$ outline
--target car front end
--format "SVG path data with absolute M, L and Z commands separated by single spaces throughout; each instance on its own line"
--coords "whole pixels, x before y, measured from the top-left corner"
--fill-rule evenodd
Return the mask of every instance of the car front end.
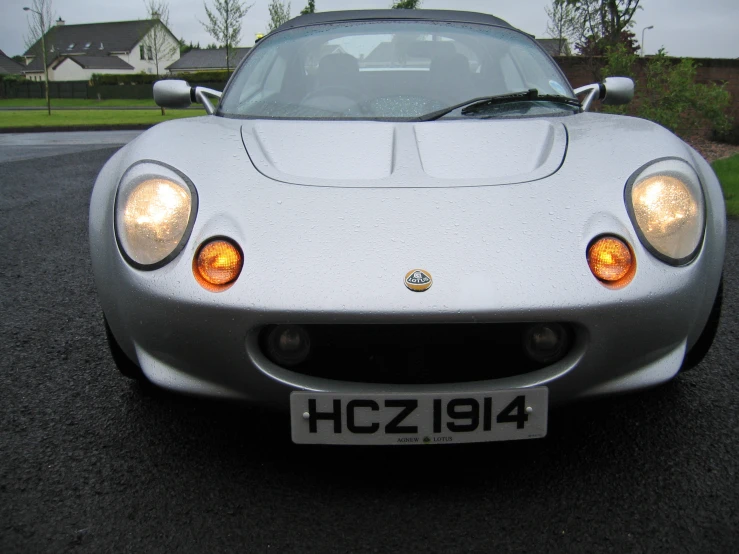
M 379 433 L 371 416 L 398 401 L 416 402 L 416 412 L 433 424 L 422 438 L 465 437 L 470 425 L 490 432 L 494 418 L 516 430 L 530 417 L 537 430 L 520 436 L 508 430 L 495 440 L 541 436 L 546 432 L 546 407 L 583 398 L 647 388 L 674 378 L 707 328 L 721 280 L 725 234 L 723 198 L 716 177 L 701 157 L 671 133 L 647 121 L 557 108 L 529 117 L 432 120 L 357 117 L 350 106 L 348 118 L 207 117 L 158 125 L 117 153 L 100 172 L 90 204 L 90 235 L 94 271 L 101 304 L 115 345 L 153 384 L 182 392 L 269 404 L 293 411 L 293 438 L 300 443 L 316 428 L 343 422 L 326 441 L 352 442 L 340 430 L 355 428 L 358 443 Z M 308 93 L 308 106 L 319 111 L 325 98 Z M 533 405 L 527 405 L 519 391 L 531 391 Z M 170 214 L 164 223 L 153 222 L 163 210 Z

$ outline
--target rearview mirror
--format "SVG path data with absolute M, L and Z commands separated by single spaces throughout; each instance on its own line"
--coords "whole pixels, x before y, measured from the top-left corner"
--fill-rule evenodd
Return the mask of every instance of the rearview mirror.
M 164 108 L 179 109 L 186 109 L 192 104 L 191 87 L 185 80 L 162 80 L 154 83 L 153 92 L 154 99 L 157 105 Z

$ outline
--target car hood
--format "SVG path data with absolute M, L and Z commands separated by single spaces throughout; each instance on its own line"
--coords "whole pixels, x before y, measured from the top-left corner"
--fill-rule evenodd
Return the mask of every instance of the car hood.
M 335 187 L 405 188 L 454 187 L 514 184 L 542 179 L 556 173 L 564 161 L 567 149 L 567 130 L 560 121 L 538 120 L 502 120 L 441 121 L 420 123 L 302 121 L 249 121 L 242 125 L 242 136 L 245 148 L 255 168 L 265 176 L 280 182 L 304 185 Z

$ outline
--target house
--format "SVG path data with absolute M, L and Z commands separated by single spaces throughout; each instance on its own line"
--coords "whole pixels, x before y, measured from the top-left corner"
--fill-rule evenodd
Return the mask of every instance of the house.
M 0 75 L 20 75 L 23 70 L 23 66 L 11 58 L 6 55 L 0 49 Z
M 561 56 L 570 56 L 572 55 L 569 43 L 567 39 L 551 38 L 546 39 L 536 39 L 536 40 L 550 56 L 554 57 Z
M 179 41 L 157 17 L 145 20 L 68 25 L 60 18 L 45 35 L 46 59 L 50 81 L 69 81 L 90 80 L 94 73 L 119 74 L 133 74 L 137 73 L 162 74 L 167 66 L 179 59 Z M 26 65 L 22 70 L 28 79 L 40 81 L 44 80 L 43 58 L 40 40 L 25 52 Z
M 185 53 L 175 62 L 165 68 L 171 73 L 191 73 L 209 71 L 226 70 L 226 48 L 218 48 L 216 49 L 193 49 Z M 232 70 L 236 68 L 243 58 L 252 48 L 232 48 L 230 54 L 230 59 L 229 68 Z

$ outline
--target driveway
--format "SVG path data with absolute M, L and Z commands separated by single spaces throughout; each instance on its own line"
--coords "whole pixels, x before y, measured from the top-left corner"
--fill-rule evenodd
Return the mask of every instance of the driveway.
M 81 131 L 83 132 L 15 133 L 0 134 L 0 163 L 11 161 L 23 160 L 103 149 L 126 144 L 144 131 Z
M 534 441 L 441 447 L 357 448 L 298 446 L 291 444 L 288 416 L 242 405 L 153 392 L 118 376 L 105 342 L 102 316 L 92 279 L 88 241 L 88 206 L 93 180 L 114 148 L 74 155 L 0 164 L 0 261 L 0 344 L 0 553 L 304 552 L 480 552 L 614 553 L 739 552 L 739 371 L 739 220 L 729 220 L 723 317 L 715 344 L 702 364 L 666 385 L 644 393 L 579 403 L 552 411 L 548 438 Z M 28 148 L 99 148 L 104 133 L 72 142 L 29 144 Z

